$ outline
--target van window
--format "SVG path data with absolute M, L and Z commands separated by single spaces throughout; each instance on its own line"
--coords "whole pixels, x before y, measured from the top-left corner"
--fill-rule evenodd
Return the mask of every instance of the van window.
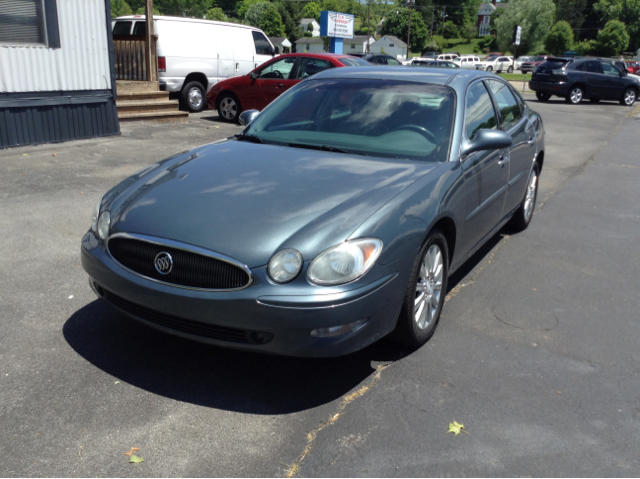
M 137 21 L 134 26 L 133 36 L 134 35 L 146 35 L 146 22 L 142 21 Z
M 129 35 L 131 34 L 131 30 L 132 22 L 130 21 L 117 21 L 113 29 L 113 35 Z
M 260 54 L 271 55 L 272 53 L 272 49 L 271 45 L 262 32 L 252 31 L 252 33 L 255 45 L 256 54 Z

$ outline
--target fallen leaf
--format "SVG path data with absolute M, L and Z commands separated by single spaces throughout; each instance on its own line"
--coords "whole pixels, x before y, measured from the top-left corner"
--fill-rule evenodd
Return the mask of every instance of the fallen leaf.
M 23 156 L 24 157 L 28 156 L 28 154 L 24 153 Z
M 53 154 L 52 152 L 52 156 L 55 157 L 58 155 L 54 153 Z
M 461 431 L 461 430 L 465 432 L 466 434 L 466 431 L 464 431 L 464 425 L 461 423 L 456 422 L 458 421 L 453 421 L 453 422 L 449 424 L 449 428 L 447 432 L 451 432 L 455 434 L 453 435 L 458 435 Z
M 131 455 L 129 462 L 130 463 L 140 463 L 144 461 L 144 458 L 136 456 L 137 455 Z
M 114 385 L 115 384 L 119 384 L 121 382 L 119 381 L 115 381 Z
M 213 127 L 215 128 L 220 128 L 220 127 L 216 125 L 216 126 Z
M 124 453 L 124 455 L 128 456 L 132 456 L 133 452 L 137 451 L 141 450 L 140 449 L 136 447 L 132 447 L 129 452 Z M 118 381 L 115 382 L 118 383 Z

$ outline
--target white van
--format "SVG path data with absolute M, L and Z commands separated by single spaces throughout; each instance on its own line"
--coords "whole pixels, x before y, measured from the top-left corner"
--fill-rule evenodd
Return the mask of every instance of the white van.
M 154 16 L 154 33 L 158 35 L 157 46 L 159 81 L 161 90 L 172 92 L 179 92 L 182 105 L 193 112 L 201 111 L 206 105 L 205 94 L 212 85 L 223 79 L 247 74 L 279 52 L 260 29 L 245 25 L 189 18 L 165 16 Z M 117 17 L 113 23 L 113 35 L 146 35 L 145 15 Z

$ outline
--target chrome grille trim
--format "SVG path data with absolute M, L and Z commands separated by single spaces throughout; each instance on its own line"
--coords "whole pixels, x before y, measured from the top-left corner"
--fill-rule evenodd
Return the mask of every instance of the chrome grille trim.
M 121 267 L 127 271 L 137 276 L 153 282 L 183 289 L 199 291 L 218 292 L 228 292 L 237 291 L 248 288 L 253 282 L 254 278 L 251 269 L 246 265 L 228 256 L 215 252 L 193 245 L 172 240 L 134 233 L 116 233 L 109 236 L 105 244 L 107 252 L 112 260 Z M 184 251 L 190 253 L 207 257 L 230 264 L 244 271 L 249 278 L 247 284 L 238 288 L 221 289 L 203 288 L 182 285 L 159 280 L 139 273 L 126 266 L 121 263 L 112 255 L 108 244 L 110 239 L 120 238 L 129 239 L 145 242 L 163 247 L 168 247 Z

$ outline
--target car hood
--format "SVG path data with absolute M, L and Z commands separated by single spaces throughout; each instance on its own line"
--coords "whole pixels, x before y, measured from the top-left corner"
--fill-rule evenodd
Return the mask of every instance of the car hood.
M 141 234 L 184 242 L 224 254 L 243 262 L 250 267 L 265 265 L 274 253 L 285 247 L 298 248 L 306 262 L 323 250 L 346 239 L 366 219 L 397 194 L 434 168 L 431 163 L 369 157 L 288 147 L 227 140 L 202 147 L 169 159 L 127 179 L 105 196 L 102 207 L 111 211 L 111 234 L 122 232 Z

